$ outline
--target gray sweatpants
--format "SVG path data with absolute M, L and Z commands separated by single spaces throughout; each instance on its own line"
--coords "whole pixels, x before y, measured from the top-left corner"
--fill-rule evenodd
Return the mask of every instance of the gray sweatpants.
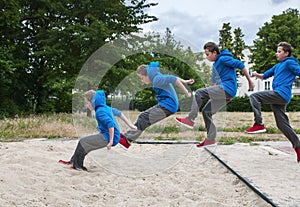
M 224 91 L 220 86 L 212 86 L 207 88 L 199 89 L 196 91 L 195 96 L 193 100 L 191 110 L 188 115 L 189 119 L 193 121 L 197 118 L 199 110 L 204 100 L 209 100 L 206 104 L 202 109 L 202 113 L 205 124 L 205 125 L 207 132 L 207 139 L 210 140 L 216 139 L 217 135 L 217 129 L 213 121 L 212 116 L 221 109 L 225 106 L 232 100 L 231 96 Z
M 271 104 L 272 110 L 273 111 L 276 123 L 277 126 L 280 130 L 289 140 L 292 144 L 294 149 L 295 148 L 299 148 L 300 147 L 300 143 L 299 139 L 297 135 L 290 125 L 288 116 L 285 114 L 286 110 L 287 103 L 279 94 L 274 91 L 260 91 L 262 92 L 257 92 L 250 95 L 250 101 L 254 114 L 254 120 L 256 124 L 262 124 L 261 107 L 262 104 Z
M 136 127 L 137 125 L 137 130 L 129 130 L 122 135 L 130 142 L 136 140 L 142 133 L 145 129 L 153 124 L 158 122 L 169 116 L 173 113 L 168 110 L 165 108 L 159 105 L 156 105 L 152 107 L 143 112 L 139 115 L 137 120 L 135 124 Z
M 79 140 L 79 142 L 87 154 L 92 151 L 95 150 L 106 147 L 108 143 L 101 134 L 98 133 L 98 134 L 91 135 L 84 137 Z
M 70 160 L 73 165 L 76 169 L 84 168 L 83 164 L 84 162 L 85 156 L 90 152 L 97 149 L 104 148 L 108 144 L 101 134 L 93 134 L 95 135 L 91 135 L 81 138 L 78 143 L 73 155 Z

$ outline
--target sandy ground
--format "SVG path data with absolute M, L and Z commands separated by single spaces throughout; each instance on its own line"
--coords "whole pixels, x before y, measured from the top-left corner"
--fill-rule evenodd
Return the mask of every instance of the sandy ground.
M 0 143 L 0 157 L 1 161 L 0 176 L 0 206 L 26 206 L 30 207 L 51 206 L 65 207 L 70 206 L 107 206 L 111 207 L 118 206 L 184 206 L 225 207 L 238 207 L 242 206 L 265 207 L 271 206 L 262 199 L 208 153 L 203 149 L 197 148 L 192 144 L 174 144 L 170 145 L 156 144 L 133 144 L 129 150 L 125 151 L 117 146 L 110 151 L 103 149 L 92 152 L 86 157 L 85 164 L 89 171 L 88 172 L 72 170 L 66 165 L 59 164 L 58 159 L 70 159 L 78 140 L 51 140 L 35 139 L 22 142 Z M 268 146 L 253 146 L 236 144 L 228 146 L 219 145 L 210 148 L 244 176 L 248 178 L 274 201 L 281 206 L 287 206 L 291 207 L 300 206 L 300 193 L 299 188 L 300 180 L 300 164 L 295 162 L 295 155 L 291 152 L 284 151 Z
M 294 150 L 289 142 L 282 141 L 280 142 L 259 142 L 257 146 L 251 146 L 247 144 L 238 144 L 226 146 L 218 145 L 214 152 L 223 160 L 240 174 L 250 180 L 252 184 L 256 186 L 260 191 L 264 193 L 276 203 L 280 206 L 289 207 L 300 207 L 300 163 L 296 163 L 296 154 Z

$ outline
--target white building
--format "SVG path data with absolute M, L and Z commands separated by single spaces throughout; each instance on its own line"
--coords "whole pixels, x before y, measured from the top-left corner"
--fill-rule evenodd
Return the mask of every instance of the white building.
M 238 78 L 238 87 L 239 85 L 237 92 L 237 96 L 243 96 L 246 94 L 249 96 L 253 93 L 255 92 L 267 90 L 272 90 L 272 85 L 273 77 L 270 78 L 265 80 L 255 79 L 257 78 L 252 78 L 253 83 L 254 81 L 255 87 L 251 92 L 249 89 L 248 82 L 245 76 Z

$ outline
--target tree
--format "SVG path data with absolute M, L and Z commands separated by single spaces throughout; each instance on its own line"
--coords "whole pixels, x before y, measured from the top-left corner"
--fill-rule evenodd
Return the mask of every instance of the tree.
M 83 64 L 92 53 L 100 47 L 110 41 L 123 35 L 140 31 L 139 25 L 157 20 L 158 19 L 145 13 L 145 9 L 157 5 L 154 3 L 149 3 L 145 0 L 133 0 L 129 3 L 124 0 L 101 0 L 97 1 L 89 0 L 80 1 L 70 0 L 59 1 L 41 0 L 36 1 L 14 0 L 8 0 L 0 3 L 1 12 L 0 17 L 1 21 L 0 25 L 1 29 L 1 46 L 6 49 L 0 52 L 0 59 L 3 60 L 0 64 L 5 66 L 5 71 L 0 71 L 3 77 L 8 83 L 11 82 L 10 87 L 1 96 L 17 105 L 20 110 L 27 113 L 62 112 L 70 112 L 72 103 L 72 90 L 77 76 Z M 15 109 L 13 113 L 19 113 Z M 5 110 L 12 106 L 7 106 Z
M 277 63 L 275 56 L 276 51 L 278 43 L 285 41 L 290 43 L 293 47 L 293 56 L 300 58 L 300 17 L 298 9 L 288 9 L 281 14 L 273 16 L 271 22 L 266 22 L 259 30 L 257 34 L 258 38 L 254 42 L 254 46 L 250 58 L 254 64 L 253 69 L 261 73 L 270 68 Z
M 21 106 L 27 102 L 22 101 L 24 94 L 20 97 L 16 92 L 18 87 L 23 87 L 22 83 L 19 83 L 19 78 L 16 72 L 19 67 L 26 67 L 27 63 L 20 58 L 24 55 L 20 51 L 21 47 L 17 45 L 22 43 L 18 40 L 23 38 L 23 34 L 20 31 L 22 26 L 19 20 L 21 16 L 19 12 L 22 7 L 18 4 L 19 0 L 9 0 L 5 1 L 0 1 L 0 42 L 1 46 L 0 55 L 0 100 L 1 98 L 0 107 L 0 118 L 9 116 L 13 115 L 20 110 Z
M 234 37 L 232 38 L 231 30 L 232 28 L 230 25 L 230 23 L 224 23 L 219 35 L 219 45 L 221 48 L 222 49 L 228 49 L 232 54 L 234 58 L 242 61 L 244 57 L 243 51 L 246 47 L 246 45 L 243 39 L 244 35 L 242 31 L 239 27 L 233 30 Z M 240 74 L 240 70 L 236 70 L 236 74 L 238 75 Z
M 124 53 L 125 58 L 124 58 L 108 70 L 99 83 L 99 88 L 107 90 L 111 93 L 118 91 L 125 95 L 130 94 L 136 97 L 143 97 L 143 100 L 149 101 L 154 99 L 155 94 L 140 82 L 135 72 L 137 67 L 142 64 L 148 64 L 152 61 L 160 61 L 160 69 L 163 74 L 172 74 L 180 77 L 184 79 L 195 78 L 195 84 L 191 85 L 191 90 L 193 91 L 204 86 L 203 80 L 200 71 L 203 73 L 203 67 L 199 65 L 199 60 L 203 60 L 203 55 L 195 54 L 189 47 L 185 48 L 181 42 L 177 40 L 168 28 L 167 28 L 164 35 L 157 33 L 149 33 L 142 37 L 128 38 L 125 40 L 127 45 L 128 50 L 132 51 L 127 53 L 132 55 L 128 56 Z M 181 94 L 181 89 L 177 91 Z M 122 56 L 122 53 L 117 56 Z M 127 83 L 125 85 L 121 82 Z
M 219 31 L 219 47 L 222 49 L 229 49 L 227 50 L 232 51 L 233 45 L 233 41 L 231 33 L 232 26 L 231 28 L 230 23 L 223 23 L 222 29 L 220 30 Z
M 244 56 L 242 52 L 246 47 L 246 45 L 243 39 L 244 35 L 242 31 L 239 27 L 233 30 L 234 37 L 232 37 L 231 28 L 230 23 L 223 23 L 222 29 L 220 30 L 219 31 L 219 47 L 222 49 L 227 49 L 232 53 L 234 58 L 241 60 L 242 60 Z
M 246 47 L 246 45 L 243 39 L 244 35 L 242 32 L 241 28 L 237 27 L 239 28 L 234 29 L 234 37 L 233 46 L 233 50 L 232 52 L 234 57 L 239 60 L 243 60 L 244 56 L 243 51 Z

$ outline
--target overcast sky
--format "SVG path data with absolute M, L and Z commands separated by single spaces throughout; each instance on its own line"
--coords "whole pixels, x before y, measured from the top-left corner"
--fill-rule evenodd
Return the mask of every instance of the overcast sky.
M 222 27 L 223 23 L 228 23 L 229 21 L 232 28 L 232 32 L 235 28 L 240 27 L 245 36 L 244 39 L 247 45 L 253 45 L 253 40 L 257 38 L 256 33 L 258 32 L 259 28 L 263 26 L 265 22 L 270 22 L 273 15 L 277 15 L 282 14 L 287 8 L 295 8 L 300 9 L 300 0 L 150 0 L 147 2 L 156 2 L 159 4 L 146 11 L 149 15 L 154 15 L 160 19 L 156 22 L 147 24 L 143 26 L 144 32 L 153 31 L 164 33 L 167 27 L 171 30 L 173 34 L 177 37 L 187 41 L 198 48 L 202 48 L 204 43 L 208 41 L 213 41 L 218 43 L 218 39 L 219 31 Z

